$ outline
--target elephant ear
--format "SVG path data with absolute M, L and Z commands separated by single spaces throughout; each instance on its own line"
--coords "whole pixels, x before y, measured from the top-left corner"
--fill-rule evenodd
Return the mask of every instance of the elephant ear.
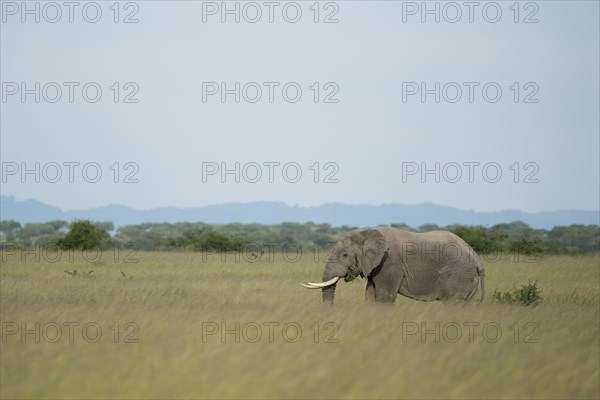
M 363 276 L 366 277 L 370 275 L 373 269 L 378 266 L 383 258 L 385 253 L 389 249 L 383 235 L 379 230 L 373 229 L 367 229 L 361 233 L 361 236 L 364 240 L 362 248 L 362 253 L 359 257 L 359 268 Z

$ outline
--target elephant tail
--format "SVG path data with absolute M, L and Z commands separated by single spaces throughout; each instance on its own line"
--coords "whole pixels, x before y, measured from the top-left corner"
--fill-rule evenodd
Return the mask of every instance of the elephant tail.
M 481 292 L 478 302 L 481 303 L 483 302 L 485 293 L 485 271 L 484 266 L 479 256 L 475 254 L 475 260 L 477 272 L 479 276 L 479 280 Z
M 478 268 L 479 278 L 480 276 L 481 294 L 479 299 L 479 303 L 482 303 L 484 299 L 485 291 L 485 287 L 484 283 L 485 279 L 485 272 L 483 268 Z

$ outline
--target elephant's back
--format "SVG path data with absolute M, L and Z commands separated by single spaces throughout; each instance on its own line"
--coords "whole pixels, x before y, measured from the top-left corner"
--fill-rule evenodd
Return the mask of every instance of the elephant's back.
M 421 233 L 407 231 L 395 228 L 381 227 L 383 233 L 384 229 L 388 235 L 394 237 L 396 244 L 400 244 L 402 248 L 400 251 L 405 250 L 411 246 L 415 246 L 422 251 L 428 250 L 432 251 L 436 250 L 448 257 L 462 260 L 463 263 L 468 260 L 478 265 L 478 269 L 482 268 L 481 262 L 478 256 L 471 246 L 460 237 L 452 232 L 439 230 Z
M 456 243 L 470 247 L 464 240 L 452 232 L 439 230 L 438 231 L 422 232 L 414 232 L 388 227 L 381 227 L 380 230 L 402 242 L 413 242 L 417 243 L 424 242 L 438 243 L 442 244 L 449 243 Z

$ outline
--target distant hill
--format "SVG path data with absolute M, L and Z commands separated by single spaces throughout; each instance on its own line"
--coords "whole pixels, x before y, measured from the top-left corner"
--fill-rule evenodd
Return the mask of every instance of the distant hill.
M 283 222 L 305 222 L 328 223 L 334 226 L 348 225 L 353 226 L 373 226 L 381 224 L 402 223 L 415 227 L 428 223 L 433 223 L 442 226 L 458 223 L 468 225 L 482 225 L 486 226 L 520 220 L 535 228 L 549 229 L 555 226 L 562 226 L 574 224 L 600 224 L 600 211 L 587 211 L 575 210 L 531 213 L 514 210 L 490 212 L 477 212 L 427 203 L 414 205 L 393 204 L 375 205 L 351 205 L 332 203 L 314 207 L 289 206 L 281 202 L 265 202 L 233 203 L 191 208 L 159 208 L 148 210 L 138 210 L 120 205 L 113 205 L 82 210 L 63 211 L 59 208 L 47 205 L 35 200 L 17 200 L 12 196 L 0 196 L 0 220 L 14 220 L 24 223 L 60 220 L 87 219 L 97 221 L 112 221 L 116 227 L 147 222 L 203 222 L 213 224 L 219 224 L 236 222 L 247 223 L 277 224 Z

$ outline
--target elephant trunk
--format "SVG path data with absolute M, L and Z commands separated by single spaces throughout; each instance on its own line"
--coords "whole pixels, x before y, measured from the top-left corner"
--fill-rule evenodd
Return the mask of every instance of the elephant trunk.
M 322 289 L 322 293 L 323 301 L 324 303 L 333 304 L 334 296 L 335 291 L 337 283 L 334 284 Z
M 337 282 L 333 283 L 333 284 L 326 287 L 322 288 L 322 295 L 324 303 L 333 304 L 334 297 L 335 291 L 337 284 Z M 328 281 L 336 276 L 333 273 L 333 267 L 331 263 L 328 263 L 325 268 L 323 276 L 323 282 Z

